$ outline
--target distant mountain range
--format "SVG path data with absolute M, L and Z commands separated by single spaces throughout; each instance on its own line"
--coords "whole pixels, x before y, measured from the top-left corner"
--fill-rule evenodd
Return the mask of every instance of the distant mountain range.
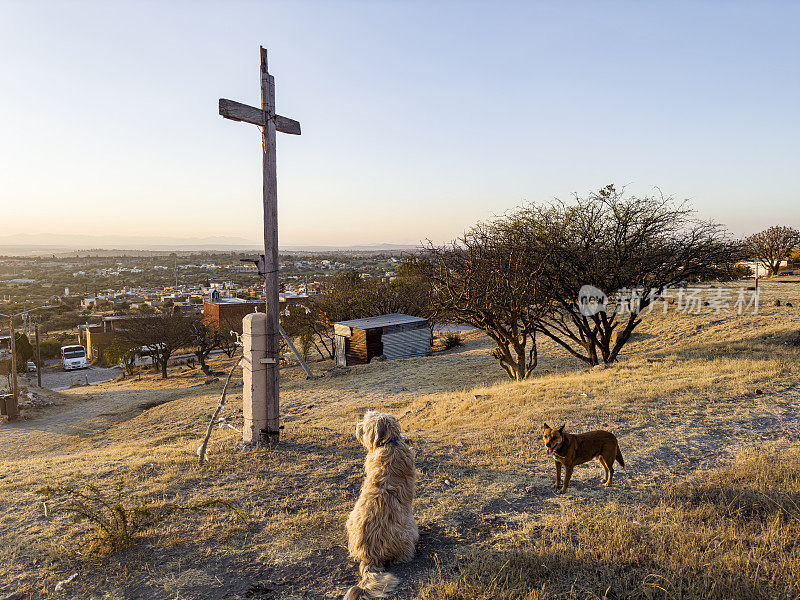
M 72 251 L 103 250 L 176 251 L 217 251 L 234 250 L 238 251 L 257 250 L 264 247 L 259 243 L 243 238 L 227 236 L 172 238 L 161 236 L 122 236 L 67 234 L 13 234 L 0 236 L 0 254 L 10 255 L 31 254 L 48 254 Z M 375 244 L 345 245 L 281 245 L 280 250 L 285 251 L 312 252 L 339 251 L 351 251 L 372 252 L 410 250 L 419 246 L 385 243 Z

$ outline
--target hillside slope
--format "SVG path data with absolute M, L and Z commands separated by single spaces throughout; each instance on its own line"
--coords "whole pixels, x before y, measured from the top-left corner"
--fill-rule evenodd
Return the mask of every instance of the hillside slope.
M 196 372 L 185 371 L 163 383 L 152 376 L 68 390 L 55 396 L 62 405 L 41 411 L 25 422 L 0 425 L 0 596 L 17 590 L 30 598 L 333 598 L 357 580 L 345 548 L 344 521 L 359 491 L 364 453 L 351 435 L 357 417 L 371 407 L 396 414 L 417 452 L 419 479 L 415 510 L 422 534 L 416 559 L 392 570 L 403 579 L 399 597 L 442 598 L 660 597 L 658 588 L 680 597 L 754 597 L 791 597 L 800 593 L 800 556 L 796 535 L 799 474 L 792 470 L 800 443 L 800 283 L 766 282 L 759 315 L 654 314 L 646 318 L 616 367 L 591 372 L 548 342 L 540 342 L 540 365 L 529 382 L 510 383 L 488 353 L 490 345 L 486 337 L 471 333 L 462 347 L 423 358 L 359 365 L 343 376 L 306 381 L 287 372 L 281 396 L 284 431 L 279 449 L 237 453 L 238 434 L 230 428 L 214 429 L 208 466 L 199 469 L 195 452 L 221 390 L 221 381 L 202 386 Z M 102 557 L 81 556 L 80 530 L 35 491 L 45 484 L 95 485 L 109 490 L 122 479 L 125 501 L 152 504 L 225 498 L 234 501 L 248 520 L 243 525 L 223 511 L 179 513 L 148 531 L 133 547 Z M 603 471 L 594 464 L 578 468 L 565 497 L 552 492 L 554 469 L 539 441 L 542 421 L 576 431 L 606 427 L 617 434 L 626 462 L 610 490 L 599 486 Z M 234 387 L 226 412 L 233 426 L 240 426 L 241 387 Z M 673 534 L 706 523 L 706 543 Z M 743 490 L 753 489 L 752 497 L 771 500 L 741 508 Z M 766 307 L 771 298 L 792 301 L 793 307 Z M 56 583 L 74 573 L 79 575 L 56 594 Z M 676 546 L 672 552 L 657 544 L 654 533 Z M 747 528 L 740 523 L 741 509 L 751 511 Z M 733 480 L 740 496 L 728 494 Z

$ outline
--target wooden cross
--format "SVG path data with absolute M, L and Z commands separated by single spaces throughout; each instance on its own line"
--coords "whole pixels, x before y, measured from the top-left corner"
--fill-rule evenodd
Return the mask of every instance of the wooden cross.
M 268 73 L 267 49 L 260 47 L 261 109 L 226 99 L 219 99 L 219 114 L 225 118 L 257 125 L 262 128 L 263 165 L 264 249 L 263 264 L 259 264 L 259 272 L 263 273 L 265 278 L 267 346 L 264 362 L 266 367 L 266 415 L 261 415 L 267 424 L 258 441 L 273 444 L 279 441 L 279 360 L 280 338 L 279 311 L 279 284 L 276 161 L 276 131 L 298 135 L 302 132 L 297 121 L 275 114 L 275 88 L 274 77 Z

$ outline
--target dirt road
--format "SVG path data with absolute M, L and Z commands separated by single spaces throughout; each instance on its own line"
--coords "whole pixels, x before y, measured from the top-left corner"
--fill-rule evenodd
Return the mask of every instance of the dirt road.
M 0 425 L 0 455 L 13 455 L 17 457 L 32 454 L 42 454 L 59 448 L 76 438 L 81 438 L 103 431 L 115 423 L 140 413 L 148 408 L 170 400 L 184 390 L 151 390 L 121 389 L 91 386 L 71 389 L 59 394 L 48 394 L 58 405 L 41 409 L 31 419 L 23 419 L 12 423 L 4 422 Z
M 87 368 L 73 371 L 65 371 L 61 369 L 43 370 L 42 377 L 42 386 L 47 389 L 58 391 L 67 389 L 73 385 L 89 385 L 108 381 L 117 377 L 123 371 L 118 367 L 104 368 L 93 366 Z M 32 383 L 36 383 L 36 373 L 26 374 L 27 380 Z

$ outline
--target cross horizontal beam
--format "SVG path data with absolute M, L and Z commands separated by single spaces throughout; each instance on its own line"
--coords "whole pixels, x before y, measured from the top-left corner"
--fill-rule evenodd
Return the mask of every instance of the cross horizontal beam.
M 227 99 L 219 99 L 219 114 L 224 117 L 232 120 L 245 122 L 257 125 L 263 127 L 266 125 L 267 119 L 265 112 L 261 109 Z M 294 120 L 278 115 L 274 115 L 274 122 L 276 131 L 289 134 L 300 135 L 301 131 L 300 123 Z

